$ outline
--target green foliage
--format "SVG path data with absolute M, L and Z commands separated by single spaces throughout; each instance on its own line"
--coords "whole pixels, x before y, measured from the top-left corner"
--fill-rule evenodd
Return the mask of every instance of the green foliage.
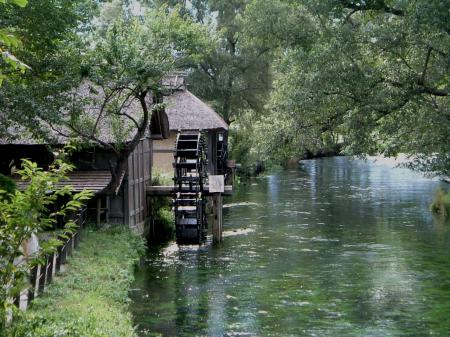
M 450 159 L 448 155 L 448 140 L 450 136 L 448 53 L 450 45 L 448 4 L 444 1 L 368 1 L 361 3 L 350 1 L 305 1 L 301 3 L 281 1 L 268 2 L 255 0 L 247 9 L 247 16 L 255 18 L 252 24 L 254 37 L 270 45 L 272 39 L 277 41 L 281 49 L 276 65 L 276 79 L 270 105 L 271 112 L 265 125 L 265 135 L 270 134 L 273 141 L 272 147 L 280 150 L 291 156 L 299 155 L 306 150 L 312 150 L 322 147 L 327 134 L 344 143 L 344 149 L 347 154 L 381 154 L 392 156 L 402 152 L 412 155 L 415 159 L 412 168 L 439 174 L 447 174 L 450 170 Z M 297 24 L 284 25 L 277 20 L 283 7 L 288 14 L 282 17 Z M 264 150 L 271 157 L 270 146 Z M 269 11 L 270 5 L 277 10 Z M 277 130 L 283 134 L 276 137 Z M 265 15 L 257 21 L 258 15 Z
M 0 190 L 0 255 L 3 259 L 0 259 L 0 324 L 2 328 L 6 321 L 6 314 L 11 306 L 10 299 L 18 294 L 22 290 L 28 274 L 31 267 L 42 261 L 47 254 L 54 252 L 61 243 L 56 234 L 51 235 L 45 240 L 40 242 L 40 249 L 36 254 L 23 257 L 22 244 L 35 235 L 53 227 L 58 217 L 67 215 L 78 210 L 93 195 L 89 190 L 73 194 L 71 186 L 58 187 L 57 183 L 62 179 L 72 170 L 72 166 L 57 158 L 48 171 L 44 171 L 34 163 L 23 159 L 22 168 L 18 172 L 22 180 L 26 181 L 28 185 L 23 191 L 15 190 L 11 192 Z M 67 220 L 62 235 L 68 235 L 76 229 L 76 224 L 71 220 Z M 50 210 L 60 196 L 69 200 L 56 210 Z
M 21 7 L 25 7 L 27 5 L 28 1 L 29 0 L 0 0 L 0 4 L 6 4 L 10 3 Z
M 151 217 L 152 223 L 150 237 L 151 241 L 160 243 L 168 241 L 174 238 L 175 232 L 175 221 L 174 214 L 172 210 L 172 202 L 170 197 L 153 197 L 151 200 Z M 168 186 L 173 184 L 173 181 L 168 177 L 158 172 L 154 172 L 152 179 L 152 185 L 157 186 Z
M 247 114 L 241 116 L 240 120 L 241 121 L 232 125 L 229 130 L 229 143 L 230 157 L 237 161 L 241 166 L 237 172 L 240 177 L 249 177 L 254 175 L 258 169 L 258 166 L 262 160 L 261 156 L 255 152 L 256 145 L 255 142 L 257 129 L 257 125 L 251 125 L 247 123 L 248 119 L 243 118 L 253 114 L 247 111 Z
M 209 28 L 208 38 L 209 42 L 209 48 L 203 50 L 201 59 L 191 70 L 188 80 L 194 93 L 203 99 L 210 102 L 214 108 L 224 119 L 228 124 L 238 120 L 240 115 L 249 109 L 261 112 L 267 99 L 271 84 L 271 49 L 263 45 L 256 39 L 251 39 L 247 31 L 245 18 L 246 6 L 251 2 L 247 0 L 230 1 L 226 0 L 201 0 L 193 1 L 187 6 L 186 1 L 176 0 L 159 0 L 155 3 L 178 8 Z
M 435 213 L 447 218 L 450 217 L 450 191 L 448 192 L 441 188 L 439 188 L 435 193 L 435 195 L 431 205 L 431 210 Z
M 239 116 L 247 110 L 252 110 L 259 113 L 263 111 L 270 91 L 272 78 L 271 68 L 272 56 L 271 49 L 262 44 L 256 39 L 252 39 L 246 31 L 246 13 L 245 9 L 249 1 L 210 1 L 210 9 L 212 14 L 217 16 L 217 29 L 213 36 L 215 49 L 210 53 L 206 55 L 199 68 L 191 75 L 191 81 L 197 94 L 214 103 L 214 107 L 222 116 L 227 123 L 239 120 Z
M 14 56 L 8 49 L 12 48 L 16 48 L 20 45 L 20 41 L 18 37 L 14 35 L 12 28 L 6 28 L 0 27 L 0 52 L 1 56 L 0 63 L 0 86 L 2 85 L 3 81 L 9 77 L 7 72 L 14 71 L 19 71 L 23 73 L 29 67 Z M 1 5 L 5 5 L 9 3 L 15 5 L 22 7 L 26 7 L 28 0 L 0 0 L 0 9 L 2 8 Z M 1 68 L 6 67 L 6 72 Z
M 55 279 L 45 295 L 34 300 L 32 307 L 18 318 L 8 332 L 10 336 L 20 337 L 31 336 L 37 337 L 76 336 L 90 336 L 94 337 L 107 336 L 127 337 L 136 336 L 131 315 L 127 309 L 129 301 L 128 292 L 134 277 L 134 267 L 144 252 L 145 246 L 142 238 L 123 227 L 113 227 L 96 231 L 85 230 L 80 246 L 74 253 L 73 258 L 69 259 L 66 272 Z
M 12 195 L 16 189 L 16 183 L 10 178 L 2 174 L 0 174 L 0 190 L 2 190 L 6 192 L 5 196 Z
M 81 40 L 88 21 L 95 9 L 95 2 L 84 0 L 41 0 L 29 2 L 24 8 L 10 5 L 0 5 L 0 16 L 1 28 L 12 32 L 17 39 L 14 49 L 14 55 L 31 67 L 30 71 L 17 75 L 17 71 L 8 73 L 8 79 L 0 89 L 0 104 L 3 108 L 0 129 L 0 135 L 16 136 L 7 131 L 9 126 L 20 125 L 33 131 L 39 138 L 48 135 L 42 128 L 42 120 L 54 123 L 60 118 L 60 108 L 67 100 L 66 92 L 75 86 L 80 76 L 81 60 L 80 55 L 84 47 Z

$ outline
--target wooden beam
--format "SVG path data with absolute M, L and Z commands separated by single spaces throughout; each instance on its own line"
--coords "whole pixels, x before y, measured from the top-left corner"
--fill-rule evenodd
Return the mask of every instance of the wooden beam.
M 174 186 L 147 186 L 146 188 L 146 192 L 148 196 L 170 196 L 174 194 L 175 192 Z M 224 191 L 223 195 L 232 195 L 233 191 L 233 186 L 229 185 L 226 185 Z M 209 191 L 209 186 L 204 186 L 203 193 L 205 195 L 212 195 Z

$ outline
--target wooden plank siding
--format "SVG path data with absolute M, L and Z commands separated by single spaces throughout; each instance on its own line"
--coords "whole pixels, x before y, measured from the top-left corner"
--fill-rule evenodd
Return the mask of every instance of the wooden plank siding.
M 138 145 L 128 159 L 128 175 L 127 184 L 125 187 L 125 196 L 126 214 L 129 227 L 141 234 L 144 233 L 147 215 L 146 186 L 150 185 L 151 175 L 151 146 L 149 139 L 143 139 Z
M 56 187 L 60 188 L 68 185 L 72 186 L 74 192 L 78 192 L 82 191 L 86 189 L 93 191 L 95 193 L 101 192 L 109 183 L 111 179 L 111 173 L 108 171 L 95 171 L 92 170 L 88 171 L 74 171 L 67 174 L 67 179 L 62 180 L 56 184 Z M 24 190 L 28 185 L 30 181 L 24 181 L 20 179 L 21 178 L 16 176 L 12 179 L 14 179 L 19 190 Z

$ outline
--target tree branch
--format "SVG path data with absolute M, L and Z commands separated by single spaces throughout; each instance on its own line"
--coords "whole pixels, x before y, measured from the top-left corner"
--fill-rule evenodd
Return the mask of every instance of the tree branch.
M 404 16 L 404 11 L 399 9 L 393 8 L 389 6 L 384 2 L 386 1 L 376 0 L 368 0 L 364 5 L 359 3 L 358 4 L 350 0 L 341 0 L 341 4 L 346 8 L 351 9 L 357 11 L 372 10 L 376 11 L 380 11 L 398 16 Z
M 447 88 L 443 89 L 439 89 L 434 87 L 429 87 L 425 85 L 419 80 L 417 84 L 423 87 L 419 89 L 419 92 L 424 93 L 426 93 L 434 96 L 445 97 L 449 95 L 449 89 Z
M 94 135 L 101 117 L 106 106 L 106 105 L 113 96 L 114 95 L 116 90 L 114 89 L 107 95 L 105 95 L 104 101 L 103 101 L 98 115 L 91 132 L 92 136 Z M 105 91 L 103 87 L 102 89 L 105 94 Z
M 422 73 L 420 80 L 421 83 L 425 83 L 426 74 L 432 50 L 433 50 L 432 47 L 428 47 L 428 48 L 426 56 L 425 62 Z

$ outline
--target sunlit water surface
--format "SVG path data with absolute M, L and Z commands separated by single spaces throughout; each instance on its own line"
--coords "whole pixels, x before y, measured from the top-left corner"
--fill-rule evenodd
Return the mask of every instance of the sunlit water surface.
M 386 162 L 367 162 L 339 157 L 306 161 L 300 169 L 291 169 L 256 179 L 250 184 L 240 187 L 233 197 L 225 201 L 224 218 L 225 225 L 224 242 L 220 246 L 188 247 L 179 248 L 174 244 L 150 254 L 136 275 L 131 307 L 141 336 L 399 336 L 450 336 L 450 225 L 431 215 L 428 209 L 434 190 L 443 183 L 425 178 L 406 169 L 394 168 Z

